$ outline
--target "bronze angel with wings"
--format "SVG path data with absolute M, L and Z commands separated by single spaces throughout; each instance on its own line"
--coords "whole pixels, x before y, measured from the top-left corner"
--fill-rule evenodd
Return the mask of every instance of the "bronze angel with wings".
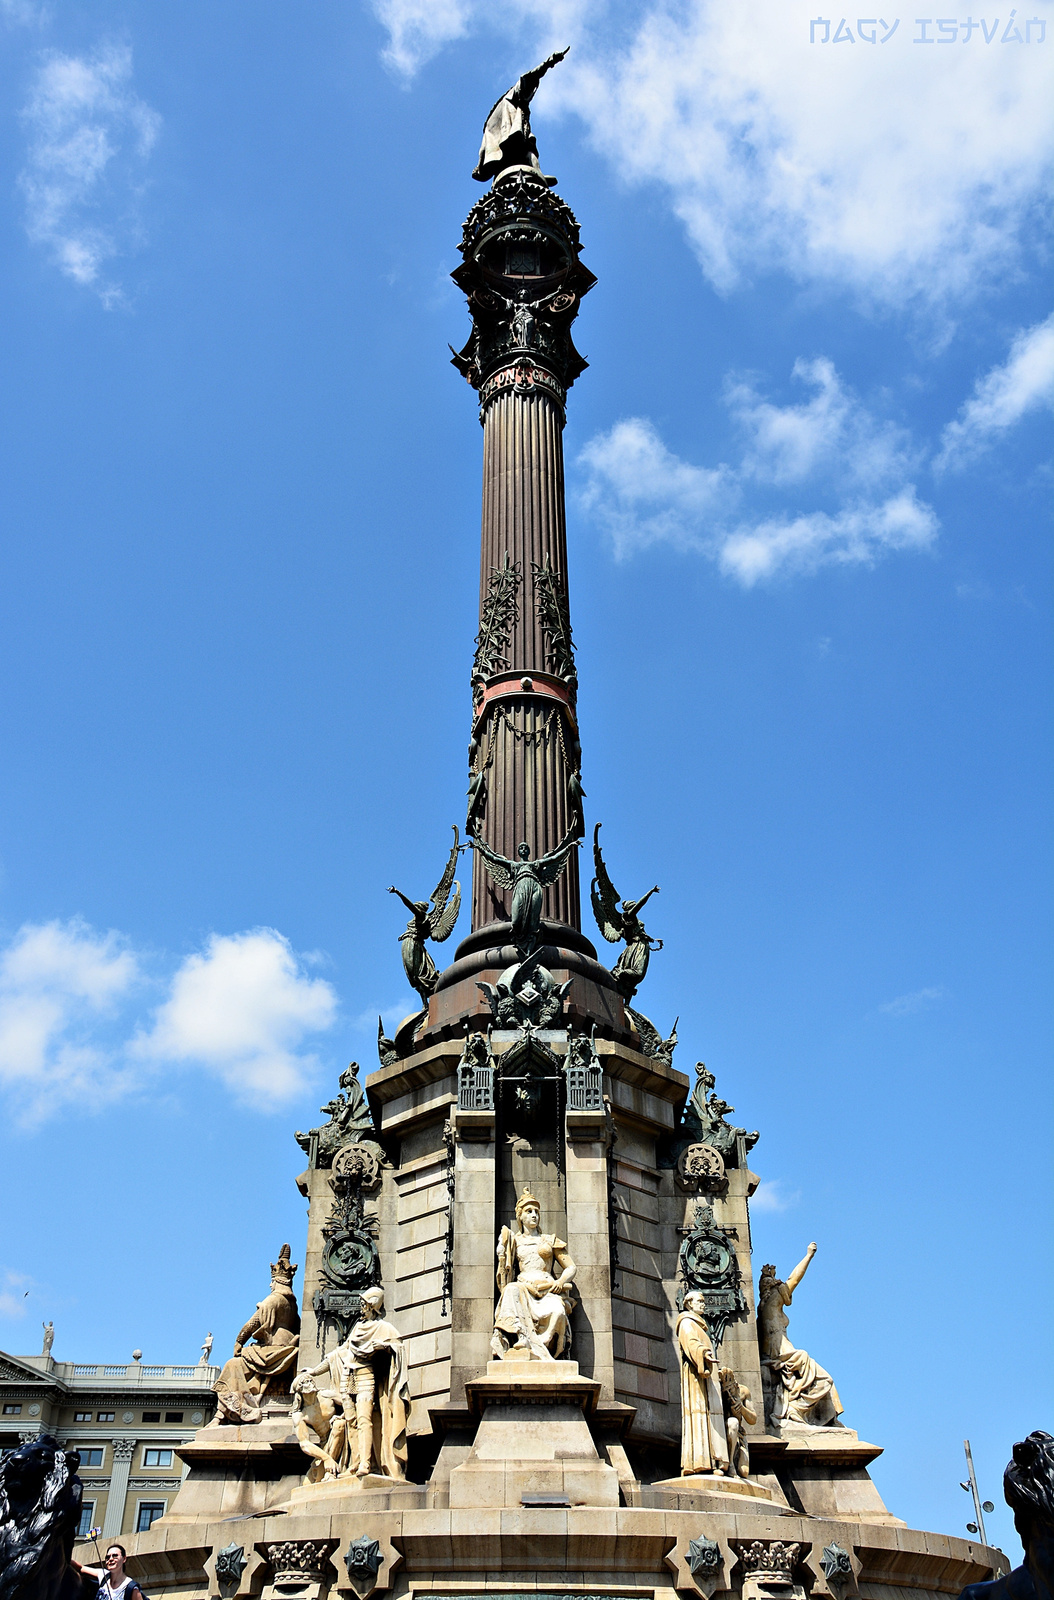
M 611 972 L 616 985 L 626 1002 L 633 998 L 647 971 L 651 952 L 662 948 L 662 941 L 650 938 L 638 914 L 651 896 L 660 891 L 657 885 L 637 900 L 624 899 L 619 909 L 619 897 L 609 877 L 602 855 L 599 842 L 600 824 L 594 830 L 594 859 L 596 875 L 591 883 L 591 899 L 597 925 L 604 938 L 611 943 L 625 941 L 625 947 Z
M 557 881 L 564 869 L 569 855 L 579 842 L 569 833 L 554 850 L 532 861 L 529 844 L 525 841 L 518 846 L 518 860 L 514 861 L 495 852 L 478 836 L 473 836 L 472 843 L 482 856 L 489 876 L 498 888 L 513 891 L 511 904 L 512 942 L 525 956 L 531 955 L 539 943 L 544 889 Z
M 453 825 L 455 840 L 442 876 L 429 901 L 412 901 L 393 885 L 388 891 L 398 896 L 410 912 L 411 917 L 400 939 L 402 957 L 407 980 L 426 1004 L 434 991 L 438 980 L 437 969 L 426 947 L 426 940 L 443 943 L 452 933 L 460 911 L 461 901 L 460 885 L 454 879 L 458 856 L 463 846 L 459 841 L 458 827 Z

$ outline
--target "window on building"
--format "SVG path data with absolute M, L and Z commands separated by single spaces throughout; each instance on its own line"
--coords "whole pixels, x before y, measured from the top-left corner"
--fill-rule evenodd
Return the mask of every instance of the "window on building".
M 81 1460 L 81 1467 L 99 1467 L 103 1464 L 103 1447 L 86 1447 L 75 1445 L 74 1448 L 78 1450 Z
M 145 1447 L 143 1454 L 143 1467 L 172 1467 L 172 1449 Z
M 166 1508 L 166 1502 L 154 1502 L 140 1501 L 138 1508 L 136 1526 L 136 1532 L 142 1532 L 149 1531 L 155 1521 L 164 1515 Z
M 97 1414 L 97 1421 L 101 1423 L 112 1423 L 115 1419 L 115 1413 L 112 1411 L 99 1411 Z
M 142 1414 L 142 1419 L 144 1423 L 151 1422 L 155 1423 L 160 1422 L 161 1416 L 160 1411 L 144 1411 Z
M 22 1410 L 21 1404 L 5 1403 L 3 1406 L 3 1415 L 19 1415 Z
M 89 1411 L 77 1411 L 74 1415 L 74 1422 L 90 1422 L 92 1419 L 92 1413 Z
M 183 1420 L 183 1411 L 169 1411 L 165 1413 L 165 1423 L 181 1423 Z
M 89 1537 L 90 1531 L 94 1524 L 95 1501 L 82 1501 L 76 1532 L 76 1539 L 85 1539 Z

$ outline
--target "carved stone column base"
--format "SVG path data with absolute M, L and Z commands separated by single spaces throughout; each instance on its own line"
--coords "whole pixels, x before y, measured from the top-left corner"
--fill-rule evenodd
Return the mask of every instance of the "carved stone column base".
M 383 1494 L 395 1502 L 405 1501 L 411 1507 L 423 1498 L 422 1486 L 376 1473 L 371 1473 L 366 1475 L 348 1474 L 314 1483 L 301 1485 L 293 1490 L 284 1508 L 289 1511 L 321 1512 L 324 1504 L 325 1513 L 335 1515 L 351 1508 L 348 1503 L 357 1501 L 364 1495 Z
M 717 1494 L 753 1499 L 772 1504 L 783 1504 L 766 1487 L 751 1480 L 719 1474 L 693 1474 L 654 1482 L 647 1487 L 652 1490 L 681 1495 L 691 1494 L 711 1496 Z
M 564 1506 L 618 1507 L 619 1483 L 617 1471 L 599 1457 L 585 1414 L 595 1410 L 601 1384 L 580 1376 L 577 1362 L 513 1360 L 489 1361 L 486 1376 L 465 1384 L 470 1408 L 482 1416 L 468 1460 L 449 1473 L 450 1509 L 480 1507 Z

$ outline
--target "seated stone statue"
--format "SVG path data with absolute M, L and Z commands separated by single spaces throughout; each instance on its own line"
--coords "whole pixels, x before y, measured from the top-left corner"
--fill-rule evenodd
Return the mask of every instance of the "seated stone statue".
M 278 1262 L 271 1265 L 271 1293 L 258 1304 L 254 1314 L 239 1332 L 234 1347 L 234 1354 L 224 1365 L 214 1387 L 218 1404 L 212 1427 L 225 1422 L 254 1423 L 261 1419 L 260 1401 L 264 1396 L 288 1392 L 288 1375 L 296 1366 L 300 1325 L 299 1311 L 292 1290 L 292 1281 L 298 1267 L 290 1262 L 290 1246 L 283 1244 Z
M 784 1282 L 778 1279 L 773 1264 L 764 1265 L 759 1279 L 757 1325 L 763 1370 L 772 1380 L 771 1421 L 778 1426 L 784 1424 L 823 1426 L 835 1423 L 843 1408 L 831 1375 L 804 1351 L 796 1349 L 787 1338 L 788 1319 L 785 1310 L 792 1302 L 792 1296 L 816 1253 L 816 1243 L 811 1243 L 805 1256 Z
M 381 1318 L 384 1307 L 383 1289 L 376 1287 L 362 1291 L 359 1318 L 347 1337 L 322 1363 L 299 1374 L 292 1387 L 300 1413 L 317 1436 L 320 1428 L 306 1416 L 310 1409 L 323 1424 L 332 1401 L 339 1403 L 345 1426 L 344 1434 L 332 1425 L 324 1445 L 308 1452 L 322 1465 L 324 1474 L 334 1475 L 325 1458 L 335 1462 L 342 1474 L 363 1477 L 374 1472 L 399 1481 L 404 1480 L 407 1454 L 406 1434 L 411 1408 L 406 1350 L 394 1326 Z M 322 1388 L 314 1383 L 319 1376 L 328 1380 Z M 311 1402 L 308 1391 L 315 1390 L 316 1400 Z M 317 1481 L 310 1469 L 307 1480 Z M 335 1408 L 331 1420 L 335 1425 Z
M 75 1452 L 65 1452 L 55 1438 L 43 1433 L 10 1453 L 0 1465 L 0 1591 L 6 1600 L 79 1600 L 80 1596 L 94 1594 L 96 1585 L 93 1579 L 83 1580 L 70 1561 L 80 1510 L 83 1487 L 76 1475 L 81 1457 Z
M 498 1267 L 496 1276 L 499 1293 L 491 1350 L 496 1359 L 526 1352 L 529 1359 L 552 1360 L 568 1355 L 571 1345 L 570 1314 L 574 1304 L 573 1284 L 576 1268 L 565 1243 L 554 1235 L 540 1233 L 540 1204 L 527 1187 L 516 1204 L 516 1225 L 503 1227 L 497 1250 Z

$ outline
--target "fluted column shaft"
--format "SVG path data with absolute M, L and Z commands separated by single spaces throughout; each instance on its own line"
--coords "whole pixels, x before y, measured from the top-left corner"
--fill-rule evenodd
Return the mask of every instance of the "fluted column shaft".
M 539 606 L 539 569 L 553 573 L 566 602 L 566 539 L 561 404 L 546 392 L 524 393 L 511 387 L 487 402 L 483 416 L 484 448 L 480 596 L 481 628 L 494 575 L 509 563 L 518 574 L 515 608 L 504 651 L 509 677 L 498 696 L 486 700 L 473 728 L 487 772 L 489 798 L 481 832 L 486 841 L 497 853 L 514 860 L 520 842 L 526 839 L 533 857 L 547 854 L 565 838 L 574 815 L 567 780 L 576 766 L 577 731 L 568 691 L 552 680 L 553 658 Z M 578 860 L 573 855 L 557 883 L 545 891 L 543 917 L 580 928 Z M 473 873 L 473 929 L 508 917 L 510 894 L 496 888 L 478 856 Z M 522 691 L 521 679 L 532 679 L 531 692 Z

